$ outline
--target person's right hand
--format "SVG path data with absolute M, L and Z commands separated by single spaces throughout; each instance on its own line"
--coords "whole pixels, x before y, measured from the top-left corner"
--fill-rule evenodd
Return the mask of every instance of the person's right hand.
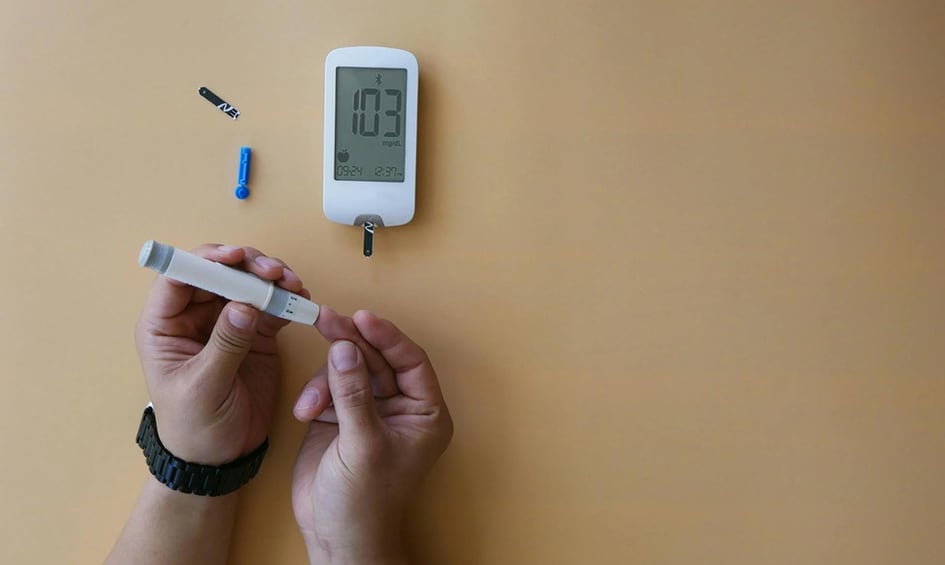
M 264 442 L 269 432 L 280 382 L 280 364 L 276 343 L 278 333 L 289 322 L 257 310 L 163 276 L 157 276 L 136 328 L 136 343 L 153 407 L 161 442 L 174 455 L 189 462 L 210 465 L 221 465 L 250 453 Z M 280 260 L 266 255 L 254 248 L 206 244 L 193 251 L 198 256 L 251 273 L 264 280 L 276 282 L 281 288 L 309 297 L 299 277 Z
M 311 562 L 372 563 L 406 562 L 400 540 L 403 511 L 416 493 L 424 476 L 448 445 L 454 428 L 433 368 L 425 352 L 390 322 L 363 311 L 354 314 L 353 324 L 364 341 L 360 347 L 348 340 L 333 341 L 329 350 L 329 362 L 305 386 L 293 410 L 297 419 L 310 423 L 295 464 L 292 488 L 293 510 L 306 543 Z M 396 388 L 392 395 L 375 399 L 368 360 L 379 354 L 393 372 Z

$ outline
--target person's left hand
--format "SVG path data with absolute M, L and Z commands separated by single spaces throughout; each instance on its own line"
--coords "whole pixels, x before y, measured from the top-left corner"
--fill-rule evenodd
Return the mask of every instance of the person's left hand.
M 314 375 L 301 392 L 293 410 L 297 419 L 310 425 L 299 452 L 293 474 L 292 495 L 294 513 L 307 546 L 311 562 L 370 563 L 406 563 L 400 540 L 403 514 L 427 473 L 449 444 L 454 426 L 434 369 L 425 351 L 392 323 L 362 310 L 349 319 L 325 308 L 317 326 L 332 343 L 329 350 L 329 363 Z M 396 393 L 382 396 L 376 392 L 392 384 Z
M 155 281 L 136 329 L 136 344 L 154 409 L 160 438 L 165 447 L 176 456 L 190 462 L 216 466 L 246 455 L 261 445 L 269 432 L 280 381 L 280 365 L 276 347 L 276 335 L 289 322 L 261 312 L 247 305 L 228 301 L 211 293 L 159 276 Z M 299 277 L 280 260 L 268 257 L 253 248 L 206 244 L 192 252 L 204 258 L 247 271 L 263 279 L 275 281 L 282 288 L 309 298 Z

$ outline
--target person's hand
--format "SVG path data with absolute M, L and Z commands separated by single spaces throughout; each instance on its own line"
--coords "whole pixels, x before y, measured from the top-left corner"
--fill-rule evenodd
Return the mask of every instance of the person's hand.
M 231 303 L 211 293 L 159 276 L 154 282 L 136 329 L 136 345 L 154 408 L 159 437 L 166 448 L 177 457 L 195 463 L 218 465 L 246 455 L 261 445 L 269 431 L 280 381 L 280 367 L 276 346 L 276 335 L 288 322 L 239 303 Z M 308 294 L 298 276 L 277 259 L 271 258 L 252 248 L 206 244 L 193 251 L 196 255 L 244 270 L 308 298 Z
M 292 488 L 293 508 L 312 562 L 389 563 L 405 561 L 400 539 L 403 511 L 417 491 L 423 478 L 452 438 L 453 425 L 432 366 L 425 352 L 390 322 L 363 311 L 356 313 L 352 320 L 326 310 L 326 318 L 317 324 L 325 336 L 350 336 L 331 343 L 328 363 L 304 386 L 293 411 L 298 420 L 310 423 L 295 465 Z M 392 374 L 395 390 L 383 397 L 374 398 L 378 390 L 388 391 L 386 377 Z M 374 371 L 390 374 L 379 377 Z

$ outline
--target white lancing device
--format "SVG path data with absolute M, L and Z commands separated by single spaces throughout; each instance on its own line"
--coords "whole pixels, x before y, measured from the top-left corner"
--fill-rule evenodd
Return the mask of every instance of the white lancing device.
M 138 260 L 139 264 L 169 278 L 202 289 L 230 300 L 248 304 L 263 312 L 288 320 L 312 326 L 319 316 L 319 306 L 309 300 L 276 286 L 274 282 L 261 279 L 249 273 L 205 259 L 173 247 L 150 240 L 142 246 Z

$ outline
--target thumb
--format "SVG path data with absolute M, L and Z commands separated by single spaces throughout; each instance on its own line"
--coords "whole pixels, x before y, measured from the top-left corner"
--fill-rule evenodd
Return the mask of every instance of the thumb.
M 231 302 L 226 305 L 218 318 L 208 343 L 198 355 L 201 365 L 221 374 L 230 375 L 235 373 L 251 348 L 255 336 L 258 317 L 258 311 L 251 307 L 240 303 Z
M 347 341 L 336 341 L 329 349 L 328 383 L 338 420 L 340 437 L 351 436 L 355 438 L 373 434 L 380 426 L 379 416 L 376 412 L 369 374 L 363 355 L 354 343 Z

